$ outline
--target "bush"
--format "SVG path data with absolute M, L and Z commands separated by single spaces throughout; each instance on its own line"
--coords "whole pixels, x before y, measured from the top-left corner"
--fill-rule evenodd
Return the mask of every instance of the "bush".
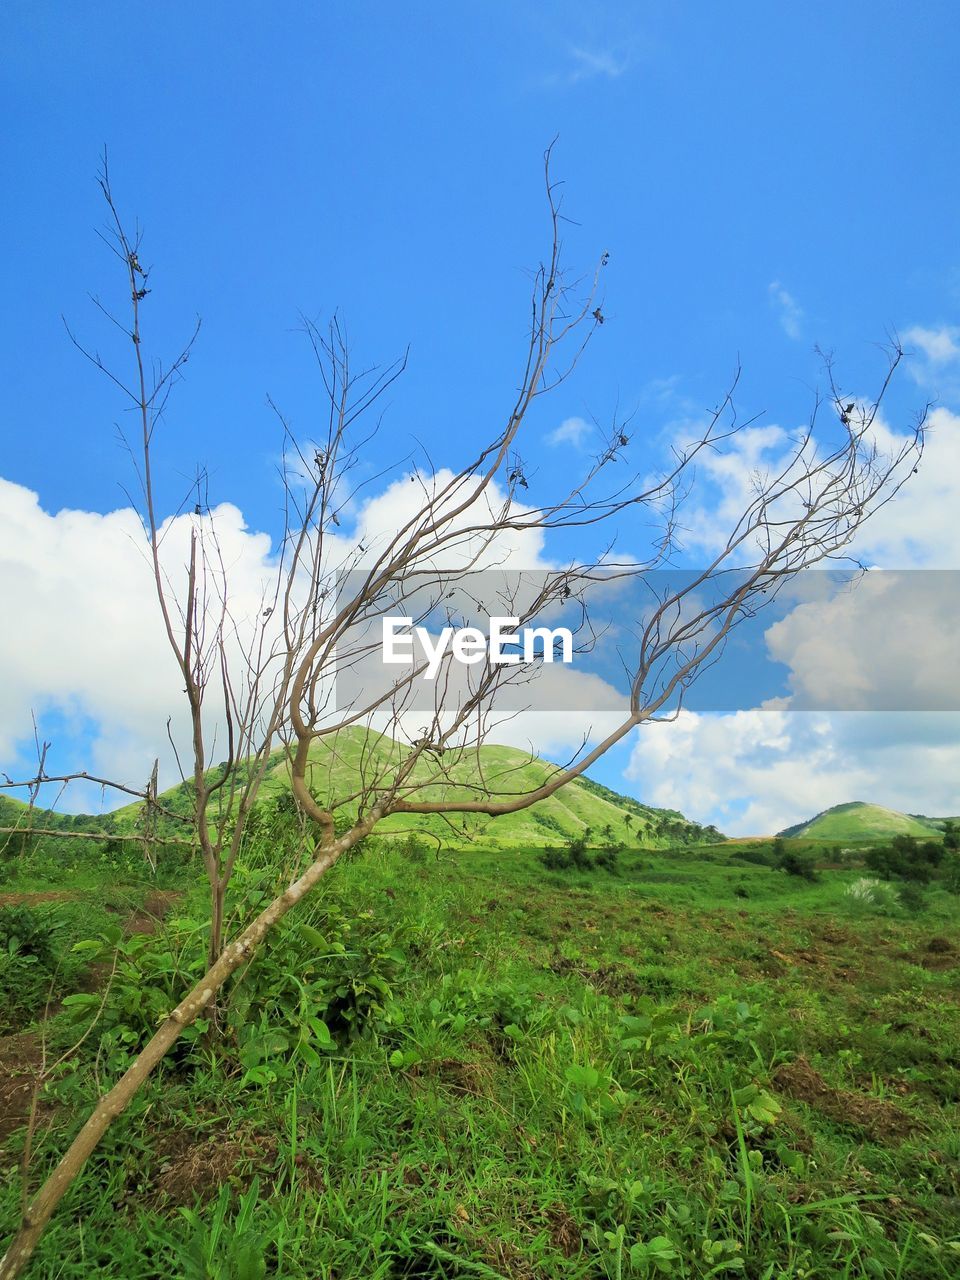
M 404 970 L 416 940 L 410 925 L 378 921 L 369 910 L 350 916 L 338 903 L 320 898 L 302 918 L 284 920 L 250 966 L 236 974 L 219 995 L 220 1034 L 216 1050 L 243 1072 L 244 1083 L 268 1086 L 294 1065 L 316 1066 L 329 1053 L 390 1022 L 393 1008 L 392 985 Z M 100 1056 L 108 1071 L 120 1074 L 188 987 L 201 978 L 206 966 L 206 925 L 198 920 L 169 920 L 158 933 L 124 938 L 112 934 L 75 944 L 88 961 L 117 960 L 108 996 L 100 1018 L 101 1042 L 88 1041 L 87 1048 Z M 196 1052 L 210 1025 L 202 1017 L 185 1030 L 169 1057 L 169 1065 L 192 1070 L 209 1058 Z M 64 1008 L 77 1027 L 85 1026 L 100 1006 L 101 994 L 81 992 L 65 997 Z M 261 907 L 262 891 L 248 890 L 246 902 L 235 903 L 240 925 Z
M 920 912 L 925 908 L 926 904 L 925 886 L 914 881 L 907 880 L 901 885 L 899 891 L 899 896 L 902 907 L 912 913 Z
M 571 839 L 561 848 L 548 848 L 539 855 L 539 862 L 547 869 L 553 871 L 563 871 L 576 870 L 580 871 L 603 870 L 614 875 L 618 869 L 617 859 L 620 846 L 610 845 L 597 850 L 592 855 L 587 846 L 589 828 L 580 835 Z
M 594 866 L 598 869 L 604 870 L 612 874 L 617 872 L 617 865 L 618 849 L 614 846 L 608 846 L 596 852 L 593 859 Z
M 399 843 L 400 852 L 408 861 L 421 864 L 426 862 L 429 851 L 429 846 L 422 838 L 411 832 L 402 839 Z
M 60 926 L 49 912 L 22 905 L 0 907 L 0 954 L 3 958 L 0 964 L 0 1033 L 14 1029 L 42 1006 L 52 988 L 57 972 L 56 934 Z
M 864 858 L 866 866 L 884 879 L 899 879 L 917 884 L 928 884 L 934 877 L 944 857 L 944 849 L 940 843 L 933 841 L 919 842 L 915 837 L 903 835 L 894 838 L 890 845 L 869 849 Z
M 812 856 L 793 851 L 785 851 L 779 861 L 779 867 L 789 875 L 799 877 L 809 881 L 815 881 L 817 877 Z
M 754 865 L 773 867 L 778 864 L 770 846 L 758 844 L 739 851 L 732 855 L 731 861 L 739 861 Z
M 36 962 L 48 968 L 52 967 L 55 953 L 54 938 L 58 926 L 50 914 L 25 905 L 0 906 L 0 950 L 8 955 L 18 955 L 31 958 Z

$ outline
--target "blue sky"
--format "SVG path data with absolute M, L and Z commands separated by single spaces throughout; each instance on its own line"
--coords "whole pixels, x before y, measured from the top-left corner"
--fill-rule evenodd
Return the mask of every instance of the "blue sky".
M 882 364 L 876 345 L 892 331 L 933 335 L 896 388 L 888 413 L 895 424 L 929 394 L 957 409 L 957 366 L 951 351 L 960 305 L 956 73 L 960 28 L 955 4 L 933 0 L 913 8 L 880 0 L 783 6 L 766 3 L 347 5 L 227 3 L 87 6 L 12 1 L 0 13 L 4 199 L 0 213 L 4 330 L 0 384 L 0 477 L 37 494 L 42 510 L 107 514 L 126 504 L 127 461 L 114 436 L 121 405 L 67 341 L 61 314 L 86 342 L 109 353 L 112 341 L 86 295 L 119 296 L 112 260 L 95 235 L 104 218 L 94 179 L 104 144 L 122 212 L 143 222 L 152 274 L 148 335 L 171 354 L 199 313 L 203 331 L 164 431 L 161 501 L 175 506 L 196 463 L 210 468 L 212 500 L 237 504 L 251 529 L 276 531 L 281 492 L 273 477 L 279 445 L 267 393 L 305 434 L 321 408 L 320 384 L 297 329 L 299 312 L 323 320 L 339 307 L 360 358 L 387 361 L 410 345 L 409 371 L 392 392 L 381 446 L 395 456 L 417 435 L 443 465 L 456 465 L 508 408 L 522 348 L 529 271 L 547 247 L 540 155 L 556 135 L 555 176 L 563 180 L 568 262 L 586 270 L 607 249 L 605 323 L 576 377 L 536 410 L 543 438 L 566 420 L 634 409 L 649 441 L 713 404 L 742 359 L 741 407 L 792 427 L 805 417 L 820 370 L 815 343 L 836 351 L 848 386 L 867 386 Z M 537 462 L 545 477 L 570 465 L 565 451 L 545 445 Z M 75 747 L 91 739 L 82 698 L 73 709 Z M 70 696 L 38 688 L 35 697 L 62 717 Z M 9 724 L 0 769 L 19 760 Z M 602 775 L 623 785 L 624 753 Z

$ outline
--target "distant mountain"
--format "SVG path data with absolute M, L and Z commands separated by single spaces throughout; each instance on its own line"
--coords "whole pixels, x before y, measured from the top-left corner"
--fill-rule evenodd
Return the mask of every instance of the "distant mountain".
M 805 837 L 841 841 L 847 840 L 890 839 L 899 834 L 927 838 L 941 834 L 945 820 L 904 813 L 878 805 L 856 801 L 831 807 L 807 821 L 785 829 L 777 834 L 784 837 Z
M 394 815 L 377 826 L 378 834 L 398 834 L 413 830 L 434 834 L 448 847 L 476 844 L 518 848 L 557 845 L 590 829 L 591 843 L 621 842 L 627 846 L 657 848 L 715 842 L 723 838 L 713 827 L 705 828 L 675 811 L 652 808 L 583 776 L 526 810 L 497 817 L 451 814 L 448 821 L 435 815 Z M 484 791 L 522 793 L 543 786 L 558 766 L 514 748 L 490 745 L 464 758 L 453 768 L 451 783 L 429 784 L 434 768 L 429 760 L 420 760 L 408 781 L 426 783 L 418 798 L 479 797 Z M 411 749 L 389 738 L 354 727 L 316 742 L 311 750 L 309 786 L 322 802 L 356 794 L 358 777 L 391 773 Z M 269 806 L 288 790 L 288 761 L 279 751 L 264 778 L 257 805 Z M 134 832 L 140 806 L 134 803 L 91 821 L 99 829 L 125 834 Z M 190 812 L 192 783 L 185 782 L 159 795 L 160 804 L 176 814 Z M 45 814 L 35 825 L 82 830 L 84 818 Z M 356 804 L 346 803 L 342 810 L 349 816 L 356 811 Z M 8 825 L 14 805 L 8 806 Z

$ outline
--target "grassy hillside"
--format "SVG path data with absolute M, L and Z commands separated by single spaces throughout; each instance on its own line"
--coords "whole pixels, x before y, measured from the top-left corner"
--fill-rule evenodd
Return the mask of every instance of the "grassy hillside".
M 826 872 L 814 883 L 739 860 L 727 846 L 621 856 L 618 875 L 551 874 L 523 850 L 481 849 L 456 860 L 411 857 L 382 844 L 345 863 L 293 914 L 233 988 L 223 1033 L 211 1047 L 187 1038 L 107 1136 L 42 1241 L 30 1275 L 38 1280 L 170 1280 L 660 1280 L 948 1280 L 958 1274 L 960 950 L 951 932 L 957 901 L 936 888 L 920 914 L 854 893 L 861 870 Z M 202 895 L 185 876 L 180 893 L 118 883 L 111 870 L 75 883 L 61 875 L 36 908 L 35 944 L 51 943 L 34 1002 L 0 1042 L 0 1130 L 10 1167 L 0 1186 L 0 1241 L 15 1227 L 20 1211 L 19 1162 L 43 1038 L 29 1019 L 42 1013 L 51 976 L 75 996 L 44 1031 L 48 1060 L 76 1043 L 111 972 L 110 989 L 94 1032 L 80 1043 L 69 1072 L 46 1081 L 33 1142 L 33 1186 L 76 1131 L 92 1097 L 117 1077 L 203 961 Z M 246 919 L 272 881 L 258 862 L 243 866 L 232 909 Z M 109 951 L 83 974 L 75 941 L 108 931 L 121 953 L 114 971 Z
M 590 829 L 596 843 L 616 842 L 635 847 L 669 847 L 719 839 L 719 834 L 687 819 L 676 811 L 655 809 L 583 777 L 525 811 L 496 817 L 453 815 L 450 823 L 437 816 L 394 816 L 378 826 L 378 833 L 397 836 L 414 830 L 435 836 L 446 846 L 529 847 L 557 845 Z M 392 774 L 408 755 L 410 748 L 387 737 L 352 728 L 316 742 L 312 749 L 308 779 L 312 792 L 326 803 L 341 803 L 344 814 L 355 814 L 357 801 L 348 799 L 357 791 L 358 778 Z M 452 783 L 431 785 L 435 765 L 423 758 L 411 774 L 410 783 L 419 784 L 416 799 L 477 798 L 486 790 L 496 793 L 526 792 L 545 784 L 558 767 L 512 747 L 487 745 L 450 768 Z M 289 790 L 289 768 L 285 757 L 278 752 L 264 780 L 258 802 L 268 806 Z M 162 794 L 159 800 L 174 812 L 189 812 L 191 786 L 186 782 Z M 139 807 L 133 804 L 115 812 L 118 828 L 132 829 Z
M 904 835 L 926 838 L 936 835 L 942 828 L 942 822 L 921 816 L 907 814 L 877 805 L 857 801 L 835 806 L 819 814 L 809 821 L 786 829 L 778 834 L 785 837 L 806 837 L 836 841 L 882 840 Z

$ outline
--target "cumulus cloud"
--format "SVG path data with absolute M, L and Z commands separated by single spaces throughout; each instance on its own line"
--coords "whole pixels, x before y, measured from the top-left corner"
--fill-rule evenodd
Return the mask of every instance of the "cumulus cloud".
M 773 475 L 778 473 L 786 462 L 791 445 L 789 433 L 776 424 L 742 428 L 723 450 L 702 452 L 696 460 L 697 487 L 681 511 L 679 539 L 688 559 L 715 554 L 723 548 L 745 509 L 754 497 L 758 474 Z M 701 437 L 702 424 L 692 424 L 683 429 L 678 439 L 678 448 L 687 448 Z
M 891 569 L 960 569 L 960 526 L 955 515 L 960 499 L 960 417 L 944 407 L 931 411 L 927 424 L 925 449 L 916 471 L 894 501 L 888 504 L 864 525 L 852 550 L 863 562 Z M 879 448 L 888 449 L 896 446 L 898 439 L 890 427 L 881 421 L 877 425 Z
M 957 637 L 960 633 L 960 572 L 875 572 L 841 585 L 830 598 L 800 604 L 765 632 L 769 654 L 789 667 L 793 708 L 816 709 L 937 711 L 960 710 Z
M 178 668 L 165 638 L 154 588 L 147 540 L 139 515 L 129 508 L 105 514 L 68 510 L 45 512 L 36 493 L 0 478 L 0 588 L 16 622 L 0 629 L 0 768 L 30 776 L 34 712 L 42 732 L 55 740 L 47 771 L 59 773 L 78 768 L 128 783 L 142 783 L 159 755 L 162 786 L 178 781 L 175 760 L 166 738 L 167 718 L 184 760 L 189 727 Z M 228 587 L 231 647 L 235 659 L 261 619 L 276 572 L 276 550 L 267 534 L 250 530 L 237 507 L 225 503 L 200 519 L 189 514 L 167 520 L 162 527 L 163 568 L 175 598 L 183 599 L 191 529 L 217 537 Z M 422 510 L 426 499 L 451 484 L 452 472 L 405 475 L 357 507 L 354 526 L 327 540 L 330 563 L 368 564 L 391 536 Z M 541 531 L 506 530 L 483 552 L 484 533 L 466 533 L 470 525 L 484 529 L 508 500 L 504 490 L 491 484 L 479 503 L 465 510 L 453 525 L 464 532 L 441 557 L 444 566 L 547 568 Z M 88 808 L 100 801 L 89 789 L 78 788 L 65 799 L 66 806 Z M 208 727 L 211 759 L 215 761 L 224 738 L 212 711 Z
M 31 732 L 31 714 L 36 711 L 42 730 L 46 717 L 55 716 L 69 737 L 72 732 L 89 740 L 90 755 L 83 766 L 96 773 L 128 781 L 145 779 L 163 741 L 166 718 L 172 715 L 174 729 L 185 729 L 179 673 L 163 634 L 148 561 L 148 545 L 139 517 L 131 508 L 106 514 L 67 510 L 52 514 L 43 510 L 35 493 L 0 479 L 0 587 L 16 622 L 0 628 L 0 661 L 5 677 L 0 687 L 0 757 L 12 767 Z M 270 538 L 248 530 L 238 509 L 226 503 L 204 518 L 208 529 L 214 524 L 231 581 L 231 607 L 238 621 L 257 613 L 272 566 Z M 175 587 L 187 564 L 191 516 L 169 520 L 163 528 L 165 562 Z
M 896 498 L 863 524 L 849 554 L 862 562 L 891 569 L 960 567 L 960 527 L 953 514 L 960 499 L 960 416 L 945 408 L 935 408 L 927 419 L 925 450 L 916 470 Z M 721 452 L 701 454 L 697 461 L 697 488 L 681 513 L 679 537 L 688 560 L 718 552 L 753 495 L 758 476 L 774 477 L 785 466 L 797 436 L 776 423 L 742 429 Z M 879 417 L 872 427 L 872 440 L 881 455 L 894 456 L 908 439 Z M 677 436 L 678 448 L 697 438 L 698 427 L 685 427 Z
M 932 364 L 941 365 L 960 360 L 960 328 L 953 326 L 943 326 L 939 328 L 929 328 L 921 326 L 913 326 L 903 334 L 905 345 L 917 348 Z
M 160 629 L 142 526 L 134 510 L 44 512 L 36 493 L 0 479 L 0 583 L 13 620 L 0 633 L 0 767 L 29 766 L 32 711 L 55 730 L 55 752 L 70 742 L 83 759 L 54 754 L 51 766 L 80 765 L 138 784 L 159 754 L 165 783 L 177 780 L 165 740 L 166 717 L 183 742 L 186 728 L 180 679 Z M 788 702 L 729 716 L 693 716 L 686 711 L 676 724 L 645 727 L 638 738 L 627 781 L 642 798 L 682 809 L 733 831 L 770 831 L 841 800 L 860 798 L 931 811 L 957 809 L 947 798 L 948 780 L 956 777 L 959 731 L 950 715 L 941 715 L 939 738 L 910 739 L 917 718 L 867 717 L 854 737 L 850 718 L 792 714 Z M 864 529 L 857 552 L 869 562 L 893 568 L 960 567 L 960 534 L 954 514 L 960 501 L 960 418 L 944 408 L 932 413 L 926 457 L 901 496 Z M 789 445 L 789 433 L 779 426 L 751 427 L 738 437 L 731 455 L 705 455 L 697 470 L 704 499 L 684 513 L 684 537 L 690 562 L 717 546 L 742 508 L 757 469 L 774 465 Z M 586 737 L 593 741 L 609 732 L 614 720 L 605 692 L 558 669 L 547 677 L 559 684 L 530 711 L 501 723 L 492 738 L 563 755 Z M 796 610 L 767 637 L 772 654 L 791 668 L 794 692 L 832 681 L 847 693 L 860 677 L 838 661 L 843 642 L 824 652 L 823 635 L 839 637 L 848 621 L 839 603 L 827 629 L 811 623 L 800 599 Z M 231 610 L 241 627 L 259 616 L 265 585 L 275 568 L 275 550 L 268 535 L 248 529 L 240 510 L 226 503 L 212 513 L 231 580 Z M 346 555 L 362 543 L 366 562 L 401 525 L 422 510 L 424 499 L 452 480 L 452 472 L 405 475 L 357 506 L 335 547 Z M 882 586 L 869 598 L 890 643 L 878 647 L 871 680 L 901 680 L 919 641 L 907 627 L 886 628 Z M 491 563 L 526 570 L 553 567 L 542 532 L 510 530 L 491 552 Z M 166 525 L 165 556 L 173 580 L 182 580 L 193 517 L 183 516 Z M 553 432 L 565 444 L 581 444 L 591 426 L 572 417 Z M 464 516 L 463 522 L 491 516 L 507 498 L 492 486 L 485 510 Z M 478 544 L 468 539 L 450 556 L 449 568 L 468 563 Z M 895 433 L 881 422 L 877 439 L 895 444 Z M 547 706 L 575 710 L 559 715 Z M 79 807 L 96 803 L 88 793 Z
M 960 775 L 960 716 L 939 714 L 924 717 L 895 713 L 821 715 L 789 712 L 784 703 L 723 715 L 699 715 L 684 711 L 673 724 L 654 724 L 639 728 L 625 775 L 635 791 L 654 804 L 676 808 L 701 821 L 714 823 L 729 835 L 769 835 L 836 804 L 859 800 L 906 811 L 946 817 L 957 810 L 956 778 Z
M 766 631 L 770 656 L 787 664 L 793 697 L 731 714 L 698 715 L 684 711 L 677 721 L 639 729 L 626 778 L 635 793 L 655 803 L 672 806 L 734 834 L 766 834 L 783 828 L 837 803 L 860 799 L 914 812 L 949 814 L 958 811 L 956 780 L 960 773 L 960 716 L 943 709 L 924 715 L 922 708 L 955 706 L 957 696 L 956 636 L 960 633 L 954 575 L 869 573 L 855 590 L 814 602 L 801 597 L 820 574 L 797 586 L 797 607 Z M 960 506 L 960 417 L 943 407 L 930 413 L 925 455 L 899 496 L 864 525 L 851 552 L 865 563 L 891 570 L 960 570 L 960 531 L 954 514 Z M 743 433 L 727 458 L 707 458 L 702 469 L 707 486 L 705 500 L 684 516 L 687 554 L 716 550 L 748 493 L 752 474 L 773 464 L 787 444 L 787 433 L 772 426 Z M 855 708 L 858 697 L 863 707 L 914 707 L 914 711 L 797 711 L 797 705 Z M 877 421 L 875 432 L 879 449 L 893 451 L 902 440 L 886 422 Z M 947 346 L 932 347 L 948 357 Z
M 365 548 L 358 561 L 360 565 L 373 563 L 377 554 L 400 529 L 416 519 L 428 502 L 447 492 L 436 508 L 438 517 L 466 503 L 463 511 L 452 520 L 449 527 L 462 535 L 449 542 L 443 552 L 430 561 L 448 569 L 469 566 L 475 571 L 493 567 L 530 569 L 547 568 L 549 562 L 544 558 L 545 536 L 541 529 L 499 529 L 493 541 L 489 537 L 489 530 L 508 504 L 507 492 L 496 481 L 488 485 L 479 500 L 466 502 L 475 482 L 462 482 L 453 487 L 455 472 L 442 468 L 432 474 L 413 472 L 396 479 L 383 491 L 368 498 L 357 510 L 354 539 Z M 511 512 L 519 518 L 528 510 L 519 503 L 511 502 Z
M 949 325 L 936 327 L 913 326 L 902 335 L 907 368 L 917 384 L 935 399 L 955 404 L 960 396 L 960 327 Z

